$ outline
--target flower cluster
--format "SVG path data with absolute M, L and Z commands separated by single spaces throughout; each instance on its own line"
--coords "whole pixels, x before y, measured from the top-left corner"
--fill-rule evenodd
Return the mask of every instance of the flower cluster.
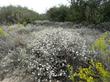
M 66 66 L 68 63 L 72 64 L 76 64 L 76 69 L 78 66 L 78 64 L 83 63 L 85 62 L 87 57 L 86 54 L 87 53 L 86 48 L 86 40 L 85 42 L 84 38 L 80 37 L 79 33 L 68 30 L 61 28 L 55 28 L 53 29 L 49 28 L 51 29 L 46 29 L 42 31 L 36 32 L 38 33 L 34 32 L 32 34 L 32 38 L 30 39 L 33 39 L 28 42 L 28 53 L 30 57 L 28 57 L 29 62 L 28 69 L 30 69 L 34 75 L 41 78 L 46 77 L 49 79 L 50 74 L 52 78 L 63 77 L 63 78 L 67 76 L 66 71 Z

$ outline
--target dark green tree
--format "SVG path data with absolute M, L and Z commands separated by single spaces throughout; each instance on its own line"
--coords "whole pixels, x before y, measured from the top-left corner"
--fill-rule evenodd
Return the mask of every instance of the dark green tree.
M 62 22 L 66 21 L 66 20 L 68 13 L 69 8 L 65 6 L 61 5 L 60 7 L 54 7 L 48 10 L 47 13 L 48 19 L 52 21 L 57 21 Z

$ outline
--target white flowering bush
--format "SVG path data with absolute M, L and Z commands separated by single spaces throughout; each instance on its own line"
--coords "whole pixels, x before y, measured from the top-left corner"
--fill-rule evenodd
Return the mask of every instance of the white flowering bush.
M 79 33 L 75 32 L 70 31 L 72 30 L 68 30 L 61 28 L 56 28 L 58 29 L 52 28 L 54 29 L 50 28 L 51 29 L 46 29 L 42 31 L 36 32 L 38 33 L 34 32 L 32 33 L 32 37 L 28 44 L 28 51 L 27 53 L 29 54 L 28 65 L 28 70 L 31 74 L 32 73 L 36 80 L 45 78 L 50 79 L 50 77 L 53 78 L 61 79 L 67 77 L 66 69 L 66 65 L 69 64 L 73 65 L 75 70 L 80 66 L 84 64 L 87 58 L 87 52 L 88 54 L 86 43 L 87 42 L 83 39 L 85 38 L 80 37 Z

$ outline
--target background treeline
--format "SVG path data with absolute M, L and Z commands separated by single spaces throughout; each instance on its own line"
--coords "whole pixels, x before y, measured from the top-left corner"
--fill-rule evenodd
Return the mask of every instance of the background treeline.
M 13 6 L 1 7 L 0 10 L 0 22 L 1 24 L 5 24 L 22 23 L 30 23 L 36 20 L 46 20 L 62 22 L 67 21 L 79 23 L 83 22 L 90 23 L 96 23 L 94 24 L 105 22 L 109 22 L 110 20 L 110 0 L 68 0 L 70 1 L 70 5 L 68 6 L 62 5 L 58 7 L 53 7 L 48 10 L 45 14 L 40 14 L 36 12 L 25 7 L 15 6 L 17 7 Z
M 110 0 L 71 0 L 70 2 L 70 6 L 66 6 L 62 5 L 59 7 L 54 7 L 48 10 L 47 13 L 48 19 L 52 21 L 66 21 L 79 22 L 77 23 L 81 22 L 94 23 L 98 23 L 110 21 Z
M 42 19 L 43 15 L 37 14 L 39 13 L 32 11 L 34 10 L 29 10 L 28 8 L 19 6 L 10 6 L 12 5 L 5 7 L 1 7 L 0 10 L 0 23 L 3 24 L 8 24 L 21 23 L 30 23 L 36 20 L 38 20 Z

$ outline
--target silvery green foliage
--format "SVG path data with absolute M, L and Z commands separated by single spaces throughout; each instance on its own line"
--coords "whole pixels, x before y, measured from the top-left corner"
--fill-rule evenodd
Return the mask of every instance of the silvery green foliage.
M 7 34 L 8 35 L 2 38 L 0 38 L 0 78 L 4 76 L 6 77 L 7 75 L 10 76 L 12 75 L 13 77 L 13 73 L 15 70 L 22 69 L 20 68 L 24 69 L 23 67 L 26 61 L 25 60 L 26 49 L 23 47 L 27 47 L 25 46 L 26 42 L 25 44 L 26 37 L 25 39 L 26 35 L 22 34 L 19 34 L 18 31 L 24 28 L 22 25 L 14 25 L 9 27 L 7 26 L 3 26 L 4 31 L 7 33 Z M 18 73 L 17 75 L 19 75 Z
M 58 29 L 52 28 L 54 29 L 49 28 L 51 29 L 46 29 L 42 31 L 36 32 L 38 33 L 34 32 L 32 33 L 32 37 L 29 43 L 28 44 L 28 53 L 30 57 L 27 58 L 29 58 L 28 67 L 28 71 L 30 71 L 36 79 L 42 78 L 41 79 L 45 78 L 49 79 L 49 77 L 56 78 L 60 77 L 59 78 L 59 79 L 67 77 L 66 66 L 67 64 L 71 64 L 75 66 L 75 69 L 77 69 L 79 65 L 80 64 L 85 62 L 87 58 L 87 51 L 86 40 L 85 42 L 84 38 L 80 37 L 79 33 L 75 32 L 73 32 L 70 30 L 65 29 L 61 28 L 56 28 Z

